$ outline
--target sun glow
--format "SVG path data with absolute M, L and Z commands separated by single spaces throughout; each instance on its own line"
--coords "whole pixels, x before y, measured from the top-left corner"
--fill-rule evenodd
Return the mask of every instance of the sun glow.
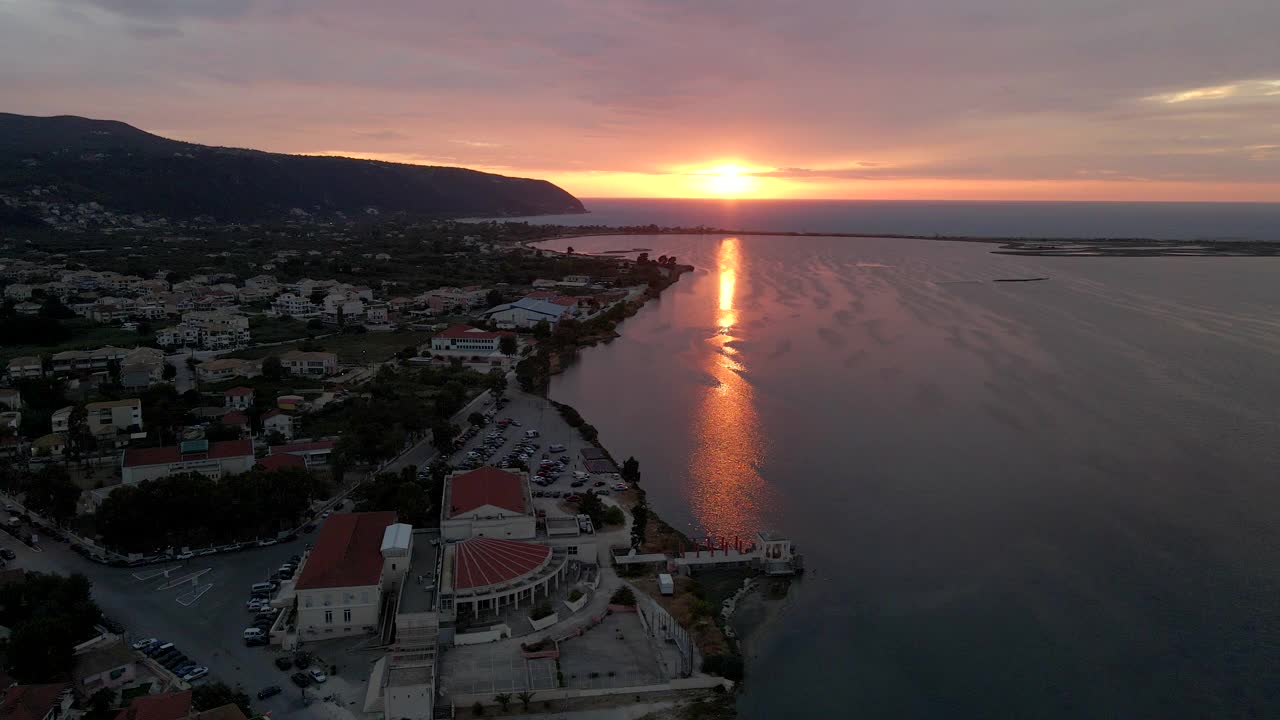
M 721 196 L 736 196 L 751 192 L 755 184 L 755 178 L 749 174 L 749 169 L 733 164 L 722 164 L 693 174 L 703 178 L 707 191 L 711 194 Z

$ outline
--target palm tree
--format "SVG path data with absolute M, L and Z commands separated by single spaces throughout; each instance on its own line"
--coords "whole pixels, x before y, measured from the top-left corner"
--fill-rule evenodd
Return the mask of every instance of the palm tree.
M 528 711 L 531 702 L 535 694 L 534 692 L 525 690 L 517 694 L 517 697 L 522 704 L 524 710 Z
M 499 704 L 504 712 L 508 709 L 512 697 L 510 693 L 499 693 L 494 696 L 494 700 Z

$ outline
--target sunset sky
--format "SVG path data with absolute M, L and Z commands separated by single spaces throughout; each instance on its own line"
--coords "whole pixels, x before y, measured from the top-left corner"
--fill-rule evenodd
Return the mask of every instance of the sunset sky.
M 159 135 L 208 144 L 460 166 L 552 180 L 580 197 L 664 196 L 951 199 L 1280 200 L 1280 1 L 1271 0 L 801 0 L 796 2 L 740 0 L 548 0 L 496 2 L 282 0 L 0 0 L 0 111 L 39 115 L 70 114 L 122 120 Z

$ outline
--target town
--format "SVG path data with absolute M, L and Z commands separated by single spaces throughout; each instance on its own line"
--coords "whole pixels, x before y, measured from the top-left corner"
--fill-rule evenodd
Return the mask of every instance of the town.
M 743 673 L 730 622 L 735 602 L 756 579 L 786 578 L 804 567 L 787 538 L 767 531 L 751 538 L 686 538 L 648 510 L 637 461 L 615 462 L 584 418 L 544 397 L 548 377 L 584 346 L 614 337 L 616 325 L 688 270 L 674 259 L 543 252 L 529 242 L 561 231 L 516 223 L 440 223 L 346 227 L 292 223 L 286 229 L 224 228 L 177 238 L 150 228 L 111 253 L 65 240 L 68 230 L 0 245 L 5 379 L 0 391 L 3 516 L 0 622 L 13 633 L 5 663 L 13 690 L 3 700 L 49 713 L 148 720 L 296 715 L 325 706 L 334 717 L 432 718 L 644 703 L 722 703 Z M 45 611 L 34 606 L 73 594 L 71 607 Z M 122 243 L 114 233 L 85 230 L 100 242 Z M 24 649 L 43 640 L 54 647 L 33 657 Z

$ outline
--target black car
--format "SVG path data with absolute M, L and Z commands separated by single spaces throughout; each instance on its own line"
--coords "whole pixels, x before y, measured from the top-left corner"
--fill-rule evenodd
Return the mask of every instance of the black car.
M 301 670 L 305 670 L 310 666 L 312 659 L 308 653 L 304 652 L 295 653 L 294 659 L 294 663 L 297 668 Z
M 246 647 L 268 646 L 270 640 L 264 636 L 259 636 L 255 637 L 246 638 L 244 642 Z
M 292 659 L 288 657 L 279 657 L 274 660 L 274 662 L 277 668 L 283 671 L 287 671 L 293 667 Z
M 257 693 L 257 698 L 260 700 L 264 700 L 273 696 L 281 693 L 282 689 L 276 685 L 272 685 L 264 688 Z
M 298 672 L 291 675 L 291 681 L 300 688 L 306 688 L 312 683 L 311 679 L 306 673 Z
M 6 560 L 12 560 L 16 559 L 16 554 L 12 550 L 7 548 L 2 548 L 4 549 L 0 549 L 0 557 L 2 557 Z
M 313 532 L 317 527 L 315 523 L 308 523 L 303 526 L 302 531 L 308 534 Z

